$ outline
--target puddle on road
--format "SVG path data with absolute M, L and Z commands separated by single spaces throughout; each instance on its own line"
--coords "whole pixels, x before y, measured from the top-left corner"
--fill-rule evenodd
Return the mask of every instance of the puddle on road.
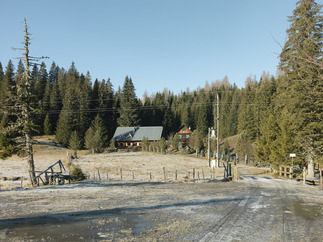
M 58 219 L 52 218 L 39 220 L 35 219 L 23 221 L 20 223 L 11 224 L 6 230 L 5 234 L 6 234 L 5 238 L 10 240 L 33 240 L 38 241 L 45 240 L 64 241 L 92 240 L 96 241 L 104 239 L 122 239 L 130 236 L 135 237 L 140 236 L 140 234 L 152 229 L 155 224 L 151 221 L 146 219 L 143 215 L 135 213 L 124 213 L 87 217 L 85 218 L 81 215 L 69 222 L 70 216 Z M 1 238 L 1 232 L 0 235 L 0 240 L 4 238 Z
M 294 214 L 307 220 L 313 220 L 319 217 L 320 211 L 317 209 L 320 207 L 313 205 L 315 204 L 307 204 L 301 201 L 295 201 L 293 204 Z
M 315 219 L 320 217 L 321 212 L 320 211 L 320 206 L 319 206 L 315 204 L 310 204 L 306 203 L 303 201 L 294 201 L 292 207 L 288 207 L 284 209 L 284 213 L 296 215 L 296 216 L 301 217 L 307 220 L 315 220 Z

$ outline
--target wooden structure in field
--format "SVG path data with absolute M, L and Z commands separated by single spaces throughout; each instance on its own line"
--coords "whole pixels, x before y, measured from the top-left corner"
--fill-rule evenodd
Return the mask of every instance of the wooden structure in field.
M 72 179 L 76 179 L 79 177 L 68 174 L 63 174 L 67 172 L 61 160 L 60 160 L 55 163 L 47 168 L 46 170 L 42 171 L 33 171 L 37 174 L 33 180 L 32 183 L 33 186 L 37 185 L 39 186 L 41 181 L 43 185 L 51 185 L 58 184 L 60 185 L 65 184 L 65 180 L 67 180 L 69 184 Z M 31 175 L 32 171 L 29 171 L 30 175 L 30 177 L 32 177 Z

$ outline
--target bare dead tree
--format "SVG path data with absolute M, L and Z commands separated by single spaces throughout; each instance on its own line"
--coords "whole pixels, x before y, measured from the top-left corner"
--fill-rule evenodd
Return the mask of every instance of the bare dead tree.
M 33 57 L 29 55 L 30 35 L 27 24 L 26 18 L 24 18 L 25 27 L 24 30 L 25 35 L 24 36 L 24 48 L 13 48 L 14 50 L 18 50 L 23 51 L 23 57 L 18 57 L 18 59 L 22 59 L 25 64 L 25 70 L 21 77 L 21 81 L 16 82 L 16 94 L 13 98 L 14 107 L 12 114 L 16 116 L 17 118 L 16 122 L 8 127 L 11 129 L 19 130 L 25 138 L 25 144 L 28 164 L 30 173 L 31 183 L 34 184 L 35 172 L 34 160 L 33 155 L 33 146 L 32 131 L 37 129 L 32 120 L 32 115 L 35 111 L 35 108 L 33 108 L 33 101 L 32 96 L 30 91 L 31 85 L 30 66 L 35 65 L 38 60 L 49 57 Z

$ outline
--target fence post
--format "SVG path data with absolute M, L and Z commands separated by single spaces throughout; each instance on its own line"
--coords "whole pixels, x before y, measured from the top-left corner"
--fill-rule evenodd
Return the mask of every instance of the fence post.
M 323 169 L 321 169 L 320 171 L 319 169 L 320 177 L 320 189 L 323 189 L 323 180 L 322 182 L 323 178 L 323 174 L 321 173 L 323 173 Z
M 120 178 L 122 182 L 122 177 L 123 179 L 122 174 L 122 168 L 120 168 Z
M 107 178 L 105 179 L 109 180 L 108 172 L 108 168 L 106 168 L 106 176 Z
M 231 180 L 235 181 L 238 181 L 238 167 L 234 166 L 233 169 L 233 179 Z
M 195 168 L 193 168 L 193 179 L 195 182 Z
M 99 167 L 98 169 L 98 176 L 99 180 L 101 180 Z
M 303 167 L 303 182 L 305 185 L 306 181 L 306 167 Z
M 175 177 L 176 182 L 177 181 L 178 173 L 177 175 L 177 170 L 176 168 Z
M 164 181 L 166 181 L 166 171 L 165 167 L 163 167 Z

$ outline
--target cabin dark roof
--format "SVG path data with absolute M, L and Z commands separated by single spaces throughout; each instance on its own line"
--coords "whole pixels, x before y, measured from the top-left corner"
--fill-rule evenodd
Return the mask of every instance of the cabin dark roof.
M 149 141 L 160 140 L 162 135 L 163 127 L 161 126 L 149 126 L 147 127 L 118 127 L 115 132 L 113 137 L 112 140 L 117 141 L 142 141 L 143 137 L 147 137 Z

